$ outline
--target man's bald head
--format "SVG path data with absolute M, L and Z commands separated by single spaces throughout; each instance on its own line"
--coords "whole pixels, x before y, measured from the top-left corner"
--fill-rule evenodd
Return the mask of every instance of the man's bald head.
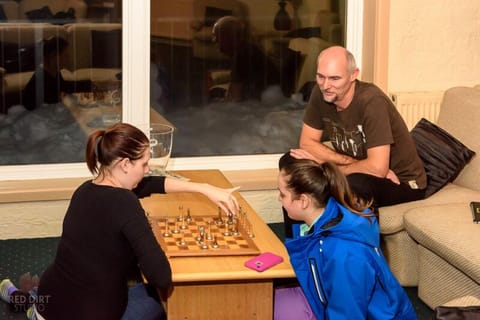
M 246 28 L 244 23 L 239 18 L 232 16 L 225 16 L 217 20 L 213 27 L 212 33 L 215 41 L 219 43 L 220 49 L 223 53 L 230 55 L 234 53 L 234 48 L 239 44 L 245 41 L 246 35 Z
M 346 68 L 348 73 L 351 74 L 357 69 L 356 61 L 352 53 L 345 48 L 341 46 L 333 46 L 323 50 L 319 55 L 317 61 L 317 65 L 321 63 L 321 61 L 327 61 L 335 63 L 339 65 L 343 65 Z

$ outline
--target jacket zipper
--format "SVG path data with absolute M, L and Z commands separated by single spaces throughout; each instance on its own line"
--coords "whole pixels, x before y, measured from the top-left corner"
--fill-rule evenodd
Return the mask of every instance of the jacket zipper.
M 309 259 L 309 263 L 310 269 L 312 276 L 316 292 L 322 305 L 326 306 L 327 302 L 324 295 L 323 289 L 319 275 L 317 269 L 316 261 L 313 259 Z

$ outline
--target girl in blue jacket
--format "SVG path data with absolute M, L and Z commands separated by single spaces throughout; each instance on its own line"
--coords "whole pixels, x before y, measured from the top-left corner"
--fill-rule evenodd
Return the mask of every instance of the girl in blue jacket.
M 317 319 L 330 319 L 334 320 L 347 319 L 417 319 L 408 297 L 390 270 L 380 248 L 378 220 L 369 209 L 370 203 L 356 197 L 351 192 L 345 177 L 332 163 L 319 164 L 311 160 L 303 159 L 295 159 L 287 153 L 279 161 L 280 170 L 278 178 L 279 199 L 291 219 L 304 221 L 304 224 L 294 224 L 293 238 L 287 238 L 285 244 L 289 253 L 290 260 L 302 289 Z M 275 319 L 283 319 L 276 312 Z

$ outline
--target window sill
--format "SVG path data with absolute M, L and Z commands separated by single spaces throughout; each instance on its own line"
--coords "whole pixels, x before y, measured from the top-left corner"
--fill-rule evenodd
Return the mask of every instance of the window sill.
M 41 201 L 64 200 L 70 199 L 75 189 L 84 181 L 90 177 L 77 177 L 73 178 L 39 179 L 25 180 L 18 180 L 0 181 L 0 203 L 26 202 L 33 201 Z M 235 186 L 240 186 L 242 191 L 266 190 L 277 189 L 276 183 L 277 169 L 258 169 L 256 170 L 246 170 L 222 171 L 228 180 Z

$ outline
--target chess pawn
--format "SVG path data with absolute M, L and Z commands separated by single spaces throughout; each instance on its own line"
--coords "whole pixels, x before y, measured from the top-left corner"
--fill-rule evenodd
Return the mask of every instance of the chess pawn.
M 178 220 L 175 220 L 174 229 L 173 228 L 172 233 L 177 234 L 180 232 L 180 231 L 178 227 Z
M 214 235 L 213 238 L 212 248 L 218 248 L 219 246 L 216 235 Z
M 233 221 L 232 226 L 233 226 L 231 230 L 231 231 L 234 236 L 238 236 L 239 235 L 238 226 L 238 219 L 234 218 Z
M 169 223 L 168 218 L 165 218 L 165 229 L 163 233 L 163 236 L 166 237 L 170 237 L 171 235 L 168 231 L 168 225 Z
M 225 231 L 223 233 L 224 236 L 230 236 L 231 234 L 229 230 L 229 226 L 228 223 L 226 223 L 224 224 L 225 228 Z
M 191 217 L 190 209 L 187 209 L 187 213 L 186 222 L 188 223 L 192 221 L 192 215 Z
M 186 230 L 188 227 L 185 221 L 186 220 L 182 218 L 181 224 L 180 227 L 181 230 Z
M 200 243 L 203 241 L 204 233 L 205 233 L 204 228 L 203 226 L 199 226 L 199 233 L 195 239 Z

